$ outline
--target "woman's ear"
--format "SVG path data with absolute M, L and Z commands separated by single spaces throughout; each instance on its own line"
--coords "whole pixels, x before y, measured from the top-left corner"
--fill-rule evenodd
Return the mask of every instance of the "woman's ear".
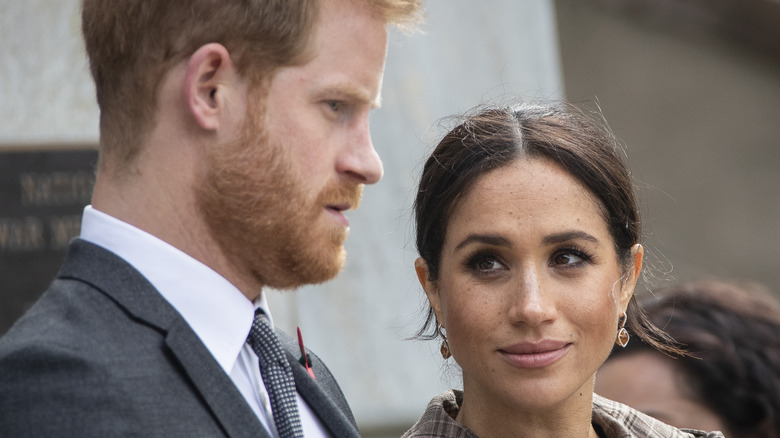
M 223 45 L 216 43 L 209 43 L 199 48 L 192 54 L 187 62 L 184 85 L 184 97 L 188 109 L 198 125 L 205 130 L 217 130 L 220 126 L 221 118 L 230 115 L 227 111 L 226 100 L 230 98 L 227 94 L 239 84 L 240 79 L 234 67 L 228 51 Z
M 421 256 L 415 260 L 415 268 L 419 282 L 425 292 L 430 304 L 438 319 L 441 323 L 440 314 L 440 298 L 438 288 L 435 282 L 430 277 L 430 272 L 426 261 Z
M 628 268 L 621 290 L 621 295 L 620 300 L 621 308 L 625 311 L 631 298 L 632 297 L 642 269 L 644 249 L 643 249 L 642 245 L 637 243 L 631 247 L 631 264 Z

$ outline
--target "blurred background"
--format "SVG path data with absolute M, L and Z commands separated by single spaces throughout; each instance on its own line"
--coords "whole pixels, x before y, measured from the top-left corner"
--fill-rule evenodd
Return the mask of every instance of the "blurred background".
M 600 108 L 627 150 L 642 208 L 650 267 L 640 290 L 701 277 L 758 281 L 780 291 L 780 229 L 780 1 L 764 0 L 426 0 L 427 21 L 418 35 L 392 34 L 383 91 L 384 106 L 371 117 L 374 142 L 387 171 L 383 182 L 367 188 L 361 210 L 352 213 L 347 266 L 336 280 L 290 293 L 269 292 L 275 323 L 291 331 L 300 325 L 308 346 L 320 354 L 341 383 L 366 437 L 398 436 L 418 418 L 431 396 L 459 383 L 441 362 L 437 344 L 407 340 L 422 322 L 423 297 L 413 272 L 414 251 L 411 211 L 415 183 L 425 157 L 443 131 L 436 121 L 486 101 L 505 101 L 507 96 L 568 100 Z M 89 201 L 98 134 L 98 113 L 80 37 L 79 0 L 0 0 L 0 173 L 0 335 L 37 298 L 56 273 L 69 238 L 78 234 L 80 211 Z

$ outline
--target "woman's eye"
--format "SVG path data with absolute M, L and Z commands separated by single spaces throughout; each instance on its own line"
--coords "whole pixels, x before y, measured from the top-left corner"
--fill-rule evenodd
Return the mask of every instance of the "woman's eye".
M 466 264 L 470 269 L 479 273 L 490 273 L 506 269 L 505 265 L 500 262 L 495 256 L 488 254 L 478 254 L 468 259 Z
M 591 253 L 579 248 L 563 248 L 554 254 L 551 259 L 550 264 L 551 266 L 555 266 L 563 268 L 573 268 L 583 266 L 586 264 L 593 262 L 593 257 Z
M 555 256 L 554 261 L 555 265 L 571 265 L 576 264 L 583 261 L 584 259 L 576 254 L 568 253 L 562 253 Z
M 501 263 L 495 260 L 486 259 L 478 262 L 476 266 L 478 270 L 484 271 L 488 271 L 497 269 L 501 269 L 503 266 Z

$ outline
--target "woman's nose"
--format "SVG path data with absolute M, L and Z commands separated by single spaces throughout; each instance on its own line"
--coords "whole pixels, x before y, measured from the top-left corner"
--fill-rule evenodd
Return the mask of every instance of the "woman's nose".
M 556 314 L 555 299 L 546 289 L 537 268 L 526 268 L 518 280 L 512 292 L 512 301 L 510 307 L 510 317 L 513 323 L 533 326 L 537 326 L 553 319 Z

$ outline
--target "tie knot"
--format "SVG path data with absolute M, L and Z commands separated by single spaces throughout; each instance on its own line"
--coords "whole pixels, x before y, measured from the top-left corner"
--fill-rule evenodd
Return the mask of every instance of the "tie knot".
M 270 329 L 270 321 L 264 310 L 262 308 L 258 308 L 255 310 L 254 317 L 254 322 L 252 323 L 261 323 L 269 327 Z
M 267 367 L 275 364 L 284 367 L 287 363 L 286 359 L 278 339 L 272 329 L 268 318 L 262 309 L 258 309 L 255 313 L 254 320 L 247 341 L 260 359 L 261 363 L 265 363 Z

